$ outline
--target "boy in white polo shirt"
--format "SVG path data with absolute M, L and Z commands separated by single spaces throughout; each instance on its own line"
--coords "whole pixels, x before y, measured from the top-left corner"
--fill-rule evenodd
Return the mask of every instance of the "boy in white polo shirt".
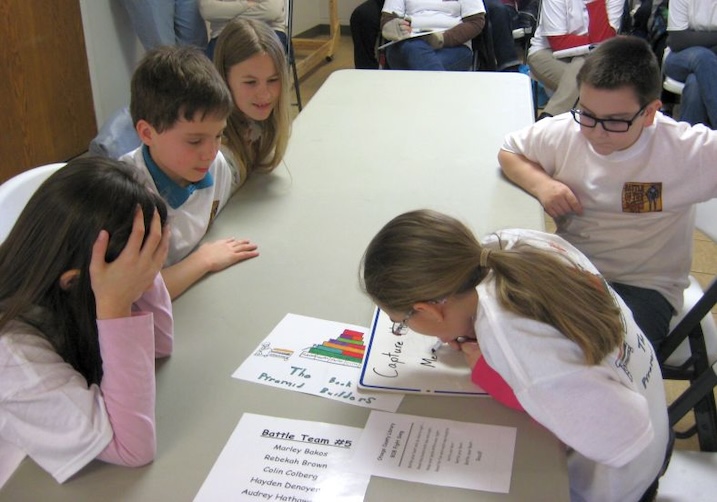
M 123 161 L 133 164 L 143 173 L 146 185 L 157 191 L 168 204 L 171 238 L 169 254 L 162 275 L 173 300 L 207 273 L 219 271 L 243 260 L 257 256 L 256 245 L 247 240 L 229 238 L 197 246 L 215 215 L 226 203 L 239 184 L 238 176 L 219 151 L 223 131 L 234 102 L 225 83 L 208 58 L 195 48 L 186 47 L 164 47 L 148 52 L 135 71 L 132 78 L 130 110 L 135 127 L 143 145 L 122 157 Z
M 618 36 L 603 43 L 588 56 L 578 75 L 579 98 L 571 112 L 540 121 L 525 129 L 508 135 L 498 157 L 505 175 L 539 200 L 548 214 L 554 218 L 558 233 L 586 255 L 630 307 L 639 326 L 657 349 L 668 332 L 672 315 L 681 309 L 691 263 L 694 204 L 717 197 L 717 133 L 703 126 L 677 122 L 660 113 L 661 74 L 656 58 L 645 41 L 635 37 Z

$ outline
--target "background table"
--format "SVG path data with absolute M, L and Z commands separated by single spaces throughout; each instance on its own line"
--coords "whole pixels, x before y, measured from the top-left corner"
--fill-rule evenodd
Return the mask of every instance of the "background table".
M 288 312 L 369 327 L 374 306 L 358 287 L 359 259 L 372 236 L 393 216 L 410 209 L 429 207 L 459 216 L 480 235 L 504 227 L 543 228 L 543 214 L 538 202 L 501 178 L 496 156 L 505 133 L 533 122 L 529 80 L 521 74 L 408 72 L 344 70 L 333 74 L 296 120 L 286 162 L 271 175 L 255 175 L 217 218 L 207 238 L 248 237 L 259 244 L 260 256 L 201 281 L 175 302 L 176 339 L 174 356 L 157 366 L 157 411 L 158 453 L 155 463 L 140 469 L 120 468 L 95 461 L 62 487 L 27 459 L 0 493 L 1 500 L 191 500 L 203 482 L 243 412 L 363 427 L 371 410 L 309 395 L 238 380 L 229 376 Z M 553 436 L 525 415 L 501 406 L 489 398 L 407 395 L 398 412 L 518 427 L 511 490 L 507 495 L 372 478 L 365 500 L 458 501 L 548 500 L 556 502 L 569 500 L 564 449 Z

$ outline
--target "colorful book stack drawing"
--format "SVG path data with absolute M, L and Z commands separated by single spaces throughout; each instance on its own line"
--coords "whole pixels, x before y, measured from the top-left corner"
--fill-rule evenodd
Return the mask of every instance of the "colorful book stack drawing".
M 346 366 L 360 367 L 362 362 L 365 351 L 365 346 L 363 342 L 363 333 L 358 331 L 346 329 L 336 338 L 328 340 L 303 350 L 301 357 L 318 360 L 335 364 Z

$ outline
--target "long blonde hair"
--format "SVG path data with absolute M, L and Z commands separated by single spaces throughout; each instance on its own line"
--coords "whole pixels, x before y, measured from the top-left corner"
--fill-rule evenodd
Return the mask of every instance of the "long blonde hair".
M 509 250 L 492 250 L 484 255 L 484 266 L 480 265 L 483 247 L 467 227 L 455 219 L 435 211 L 419 210 L 400 215 L 385 225 L 371 241 L 362 259 L 363 288 L 377 303 L 391 310 L 409 312 L 417 302 L 435 300 L 469 291 L 489 276 L 495 281 L 498 300 L 504 308 L 518 315 L 549 324 L 581 347 L 587 364 L 597 364 L 623 341 L 623 325 L 621 312 L 604 282 L 594 275 L 580 269 L 553 253 L 525 245 L 519 245 Z
M 285 154 L 290 134 L 288 62 L 283 48 L 277 36 L 267 24 L 256 20 L 240 18 L 235 18 L 224 27 L 218 39 L 214 55 L 214 63 L 222 77 L 227 83 L 230 68 L 256 55 L 265 53 L 271 57 L 281 81 L 281 94 L 277 103 L 269 118 L 261 123 L 262 129 L 260 139 L 248 145 L 246 141 L 248 129 L 253 121 L 235 106 L 228 119 L 225 131 L 225 143 L 235 158 L 242 183 L 255 171 L 270 172 L 279 165 Z

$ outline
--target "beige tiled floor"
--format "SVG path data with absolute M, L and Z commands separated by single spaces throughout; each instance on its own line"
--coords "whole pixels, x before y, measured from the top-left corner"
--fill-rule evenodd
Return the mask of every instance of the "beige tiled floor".
M 301 82 L 302 102 L 306 105 L 326 79 L 332 72 L 340 69 L 353 68 L 353 48 L 351 38 L 347 36 L 343 36 L 331 62 L 327 62 L 305 77 Z M 702 233 L 696 231 L 694 239 L 694 255 L 692 273 L 705 288 L 717 273 L 717 245 Z M 669 381 L 665 384 L 668 402 L 675 398 L 687 385 L 682 382 Z M 693 437 L 686 440 L 678 440 L 676 445 L 677 449 L 699 450 L 697 439 Z M 695 421 L 691 416 L 687 416 L 677 427 L 685 429 Z M 553 230 L 554 226 L 551 219 L 546 216 L 546 228 Z M 293 106 L 294 115 L 298 114 L 298 108 Z M 717 315 L 717 308 L 712 315 Z

